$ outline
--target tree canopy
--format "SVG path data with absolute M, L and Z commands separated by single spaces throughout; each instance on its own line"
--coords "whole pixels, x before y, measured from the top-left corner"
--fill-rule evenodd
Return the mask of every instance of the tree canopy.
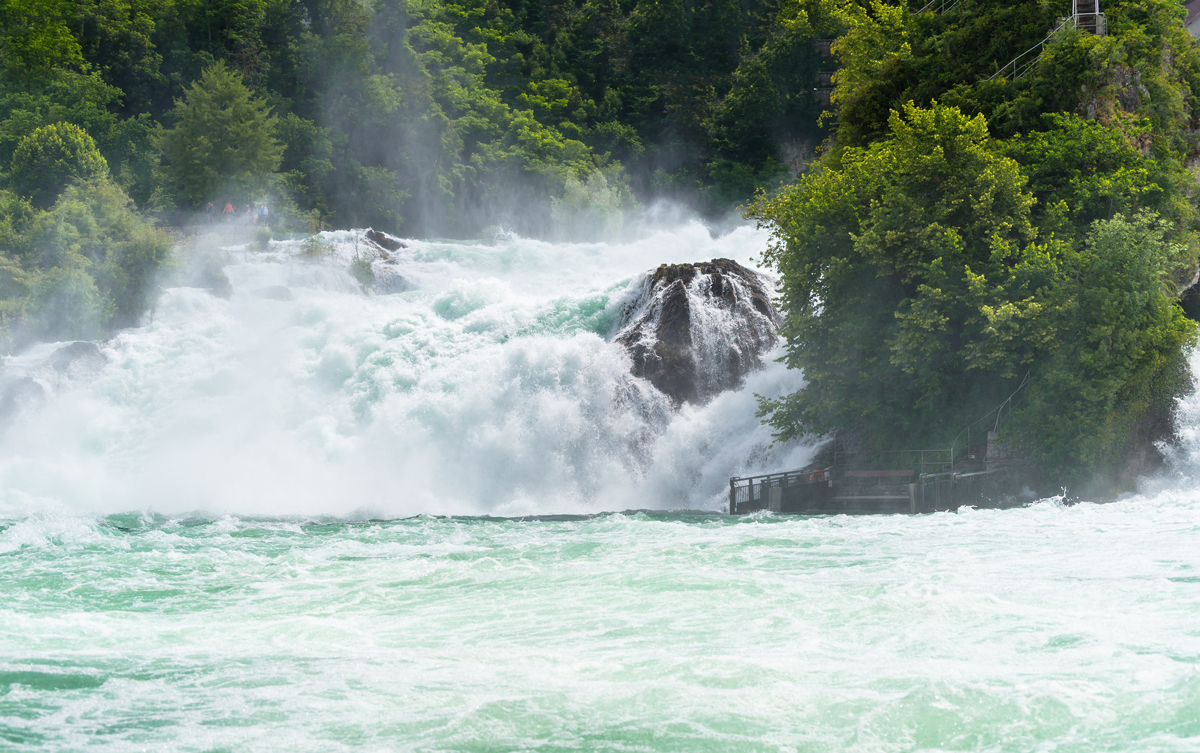
M 74 123 L 92 136 L 116 180 L 143 209 L 192 211 L 233 174 L 276 174 L 274 198 L 340 227 L 377 223 L 419 234 L 470 235 L 498 222 L 531 233 L 547 233 L 557 220 L 552 199 L 599 174 L 631 201 L 669 196 L 721 215 L 762 187 L 774 190 L 813 159 L 827 131 L 816 122 L 825 105 L 813 89 L 827 87 L 834 61 L 812 40 L 832 34 L 840 19 L 829 7 L 771 0 L 585 2 L 353 0 L 263 0 L 94 3 L 81 0 L 14 0 L 0 8 L 0 165 L 7 165 L 18 141 L 33 128 L 58 122 Z M 199 112 L 224 107 L 271 114 L 240 121 L 249 131 L 237 134 Z M 233 95 L 237 79 L 249 93 L 237 106 L 216 99 Z M 278 166 L 270 165 L 274 150 L 262 130 L 283 148 Z

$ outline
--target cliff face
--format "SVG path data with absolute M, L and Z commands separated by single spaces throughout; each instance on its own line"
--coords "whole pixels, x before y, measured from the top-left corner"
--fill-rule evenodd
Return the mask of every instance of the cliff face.
M 721 392 L 740 385 L 748 373 L 761 367 L 763 356 L 777 344 L 780 319 L 771 302 L 769 288 L 760 275 L 726 258 L 707 262 L 661 266 L 647 278 L 643 292 L 627 310 L 613 339 L 627 348 L 633 360 L 633 374 L 648 380 L 677 404 L 704 402 Z

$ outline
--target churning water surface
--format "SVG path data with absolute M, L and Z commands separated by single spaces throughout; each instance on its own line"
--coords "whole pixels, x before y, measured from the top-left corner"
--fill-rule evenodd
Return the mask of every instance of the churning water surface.
M 378 295 L 364 295 L 345 269 L 363 238 L 353 232 L 326 235 L 334 250 L 310 261 L 291 243 L 232 252 L 228 301 L 196 288 L 168 288 L 147 324 L 103 344 L 104 365 L 65 376 L 45 366 L 49 344 L 7 362 L 6 375 L 37 379 L 46 394 L 8 416 L 0 440 L 0 750 L 428 750 L 833 751 L 984 750 L 993 751 L 1200 751 L 1200 492 L 1191 470 L 1200 447 L 1200 401 L 1181 405 L 1183 444 L 1171 475 L 1116 503 L 1066 506 L 1052 499 L 1021 509 L 908 516 L 728 517 L 718 513 L 730 475 L 799 466 L 812 451 L 803 445 L 775 446 L 754 417 L 754 396 L 795 390 L 798 377 L 771 363 L 739 390 L 675 413 L 663 396 L 630 375 L 625 351 L 609 341 L 624 311 L 643 294 L 642 274 L 661 263 L 726 257 L 749 264 L 767 238 L 746 227 L 716 238 L 695 224 L 623 244 L 413 242 L 377 267 Z

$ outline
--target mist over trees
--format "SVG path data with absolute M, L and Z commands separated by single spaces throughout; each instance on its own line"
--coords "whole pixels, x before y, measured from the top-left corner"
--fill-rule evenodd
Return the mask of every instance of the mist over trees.
M 805 12 L 778 0 L 739 0 L 714 3 L 593 0 L 589 2 L 346 0 L 129 1 L 102 5 L 82 0 L 10 0 L 0 12 L 3 88 L 0 94 L 0 165 L 9 166 L 18 142 L 32 129 L 61 122 L 76 125 L 94 140 L 118 185 L 146 210 L 187 212 L 215 200 L 270 201 L 337 227 L 373 225 L 414 234 L 471 235 L 496 224 L 541 233 L 553 222 L 551 201 L 572 188 L 572 202 L 604 212 L 616 191 L 628 201 L 668 196 L 722 215 L 759 188 L 775 189 L 813 156 L 822 138 L 818 72 L 832 67 Z M 577 186 L 600 186 L 606 189 L 592 199 Z
M 526 2 L 370 0 L 119 0 L 4 0 L 0 16 L 0 349 L 42 338 L 90 338 L 133 323 L 151 299 L 156 271 L 168 258 L 171 239 L 154 225 L 183 226 L 200 220 L 207 205 L 268 203 L 275 230 L 373 226 L 412 235 L 473 236 L 499 227 L 537 235 L 580 221 L 599 233 L 614 230 L 629 205 L 667 196 L 720 216 L 761 188 L 776 189 L 812 158 L 822 135 L 814 73 L 832 66 L 804 13 L 773 0 L 719 2 Z
M 963 0 L 943 14 L 872 2 L 839 6 L 844 32 L 832 46 L 840 66 L 835 78 L 836 133 L 819 164 L 777 195 L 762 195 L 750 212 L 776 235 L 765 259 L 781 273 L 788 365 L 804 370 L 805 386 L 788 397 L 760 402 L 761 413 L 782 438 L 837 432 L 867 451 L 949 446 L 959 431 L 1019 392 L 1003 422 L 1002 439 L 1034 460 L 1051 482 L 1108 494 L 1131 485 L 1147 447 L 1170 436 L 1173 401 L 1192 387 L 1185 356 L 1196 344 L 1196 323 L 1185 316 L 1178 299 L 1197 272 L 1196 160 L 1200 119 L 1200 49 L 1183 27 L 1181 5 L 1163 0 L 1133 0 L 1106 4 L 1109 36 L 1096 36 L 1068 26 L 1051 38 L 1023 77 L 991 76 L 1058 25 L 1070 4 Z

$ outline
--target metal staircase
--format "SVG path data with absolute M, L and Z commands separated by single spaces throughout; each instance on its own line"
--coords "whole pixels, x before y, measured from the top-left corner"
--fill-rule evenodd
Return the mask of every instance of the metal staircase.
M 1107 31 L 1105 14 L 1100 12 L 1099 0 L 1073 0 L 1072 14 L 1061 19 L 1059 23 L 1044 39 L 1003 66 L 987 79 L 990 81 L 1002 78 L 1012 81 L 1018 80 L 1028 73 L 1035 65 L 1043 47 L 1064 29 L 1071 28 L 1098 36 L 1105 36 Z
M 1073 0 L 1073 7 L 1072 20 L 1076 29 L 1098 36 L 1106 36 L 1106 17 L 1099 9 L 1099 0 Z
M 917 15 L 928 12 L 938 14 L 944 14 L 954 9 L 960 4 L 961 0 L 928 0 L 930 1 L 914 14 Z

